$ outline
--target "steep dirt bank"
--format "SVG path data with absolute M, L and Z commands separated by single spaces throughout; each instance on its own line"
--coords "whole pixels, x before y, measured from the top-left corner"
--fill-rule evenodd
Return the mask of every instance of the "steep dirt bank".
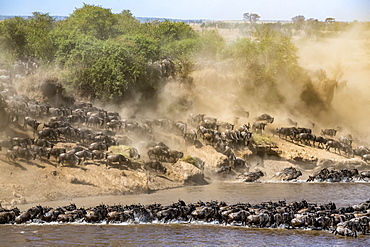
M 72 200 L 76 198 L 103 195 L 135 194 L 146 193 L 151 191 L 178 187 L 183 186 L 210 183 L 220 180 L 227 180 L 236 181 L 237 172 L 233 170 L 227 174 L 215 173 L 220 167 L 225 166 L 226 157 L 216 151 L 210 145 L 199 148 L 192 146 L 184 150 L 184 154 L 199 158 L 204 161 L 203 170 L 183 161 L 179 161 L 175 164 L 169 163 L 162 163 L 167 169 L 166 173 L 153 169 L 144 167 L 141 160 L 133 160 L 133 167 L 112 167 L 108 169 L 103 161 L 87 161 L 79 166 L 58 166 L 53 157 L 49 160 L 42 160 L 38 159 L 27 161 L 20 159 L 14 162 L 6 159 L 6 150 L 0 151 L 0 202 L 2 206 L 19 205 L 27 203 L 38 203 L 57 200 Z M 312 173 L 325 167 L 334 169 L 355 168 L 362 170 L 370 169 L 368 165 L 358 158 L 348 158 L 319 148 L 295 144 L 276 137 L 269 136 L 275 143 L 271 150 L 265 149 L 257 154 L 251 155 L 251 152 L 237 153 L 238 156 L 244 157 L 247 161 L 250 171 L 261 170 L 266 174 L 259 180 L 264 181 L 276 181 L 275 174 L 285 168 L 292 166 L 302 171 L 302 176 L 298 179 L 305 180 Z

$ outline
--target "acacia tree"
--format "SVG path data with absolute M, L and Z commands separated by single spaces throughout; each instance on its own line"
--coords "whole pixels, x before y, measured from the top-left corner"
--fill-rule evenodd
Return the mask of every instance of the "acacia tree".
M 254 13 L 244 13 L 243 15 L 243 19 L 252 23 L 254 23 L 258 21 L 260 17 L 258 14 Z

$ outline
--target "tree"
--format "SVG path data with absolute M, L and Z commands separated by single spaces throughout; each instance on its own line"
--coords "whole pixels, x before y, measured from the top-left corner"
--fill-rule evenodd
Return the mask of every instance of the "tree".
M 100 99 L 105 101 L 114 100 L 122 100 L 122 97 L 129 87 L 134 87 L 139 88 L 142 81 L 145 75 L 146 63 L 142 56 L 134 54 L 129 45 L 111 40 L 102 41 L 89 36 L 80 36 L 81 40 L 76 41 L 76 46 L 67 56 L 66 66 L 68 73 L 65 80 L 70 82 L 80 95 L 87 97 Z
M 328 23 L 334 23 L 335 22 L 335 18 L 331 17 L 329 17 L 325 19 L 325 22 Z
M 305 17 L 301 15 L 297 15 L 299 16 L 292 17 L 292 19 L 293 23 L 298 27 L 296 28 L 301 28 L 305 21 Z
M 137 20 L 132 14 L 130 10 L 125 10 L 118 14 L 116 16 L 117 19 L 116 28 L 120 34 L 128 34 L 139 33 L 141 30 L 141 26 L 140 21 Z
M 42 14 L 38 12 L 34 12 L 32 17 L 28 19 L 28 32 L 27 36 L 28 44 L 28 52 L 30 56 L 43 61 L 49 61 L 53 60 L 54 56 L 54 46 L 51 37 L 49 35 L 53 28 L 55 23 L 55 19 L 47 14 Z
M 115 25 L 117 21 L 116 16 L 112 13 L 110 9 L 106 9 L 98 6 L 90 5 L 84 3 L 83 7 L 74 11 L 70 16 L 67 21 L 71 29 L 78 29 L 78 31 L 84 34 L 91 35 L 99 39 L 104 40 L 114 36 L 116 34 Z
M 20 59 L 24 58 L 28 56 L 27 51 L 27 22 L 23 17 L 16 17 L 9 19 L 0 22 L 0 45 L 5 52 L 13 59 Z
M 254 13 L 244 13 L 243 15 L 243 19 L 252 23 L 254 23 L 258 21 L 260 17 L 258 14 Z

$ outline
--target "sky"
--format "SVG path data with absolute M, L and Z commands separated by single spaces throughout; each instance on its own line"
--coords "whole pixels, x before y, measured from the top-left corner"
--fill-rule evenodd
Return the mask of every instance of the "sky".
M 35 12 L 47 13 L 52 16 L 69 16 L 77 8 L 81 8 L 84 3 L 101 7 L 111 9 L 112 13 L 119 13 L 125 10 L 130 10 L 135 17 L 149 17 L 175 19 L 196 19 L 219 20 L 243 20 L 243 13 L 256 13 L 261 16 L 260 20 L 291 20 L 292 16 L 303 15 L 306 19 L 311 18 L 317 19 L 322 22 L 328 17 L 332 17 L 339 21 L 370 21 L 370 0 L 82 0 L 64 0 L 60 1 L 50 0 L 0 0 L 0 15 L 17 15 L 15 16 L 31 15 Z

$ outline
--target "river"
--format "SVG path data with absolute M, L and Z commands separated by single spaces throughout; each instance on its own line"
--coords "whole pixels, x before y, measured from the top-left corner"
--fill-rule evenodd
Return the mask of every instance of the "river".
M 327 231 L 275 229 L 256 229 L 237 226 L 226 226 L 215 223 L 207 224 L 203 223 L 137 224 L 83 224 L 79 223 L 69 224 L 53 224 L 0 225 L 0 232 L 1 246 L 65 246 L 69 245 L 78 246 L 180 246 L 327 246 L 369 246 L 370 240 L 370 235 L 361 235 L 357 238 L 350 238 L 337 236 Z M 188 203 L 192 202 L 217 200 L 224 201 L 229 204 L 240 202 L 259 203 L 259 202 L 285 200 L 288 202 L 304 200 L 319 204 L 331 202 L 335 202 L 337 206 L 346 206 L 356 204 L 370 199 L 370 184 L 357 182 L 353 183 L 307 183 L 303 182 L 265 183 L 217 182 L 208 185 L 184 187 L 156 192 L 150 194 L 140 195 L 103 196 L 42 203 L 42 205 L 55 207 L 67 205 L 71 202 L 76 203 L 77 207 L 85 207 L 94 206 L 104 203 L 109 205 L 141 203 L 142 204 L 159 203 L 166 205 L 181 199 Z M 35 205 L 21 205 L 21 210 Z

